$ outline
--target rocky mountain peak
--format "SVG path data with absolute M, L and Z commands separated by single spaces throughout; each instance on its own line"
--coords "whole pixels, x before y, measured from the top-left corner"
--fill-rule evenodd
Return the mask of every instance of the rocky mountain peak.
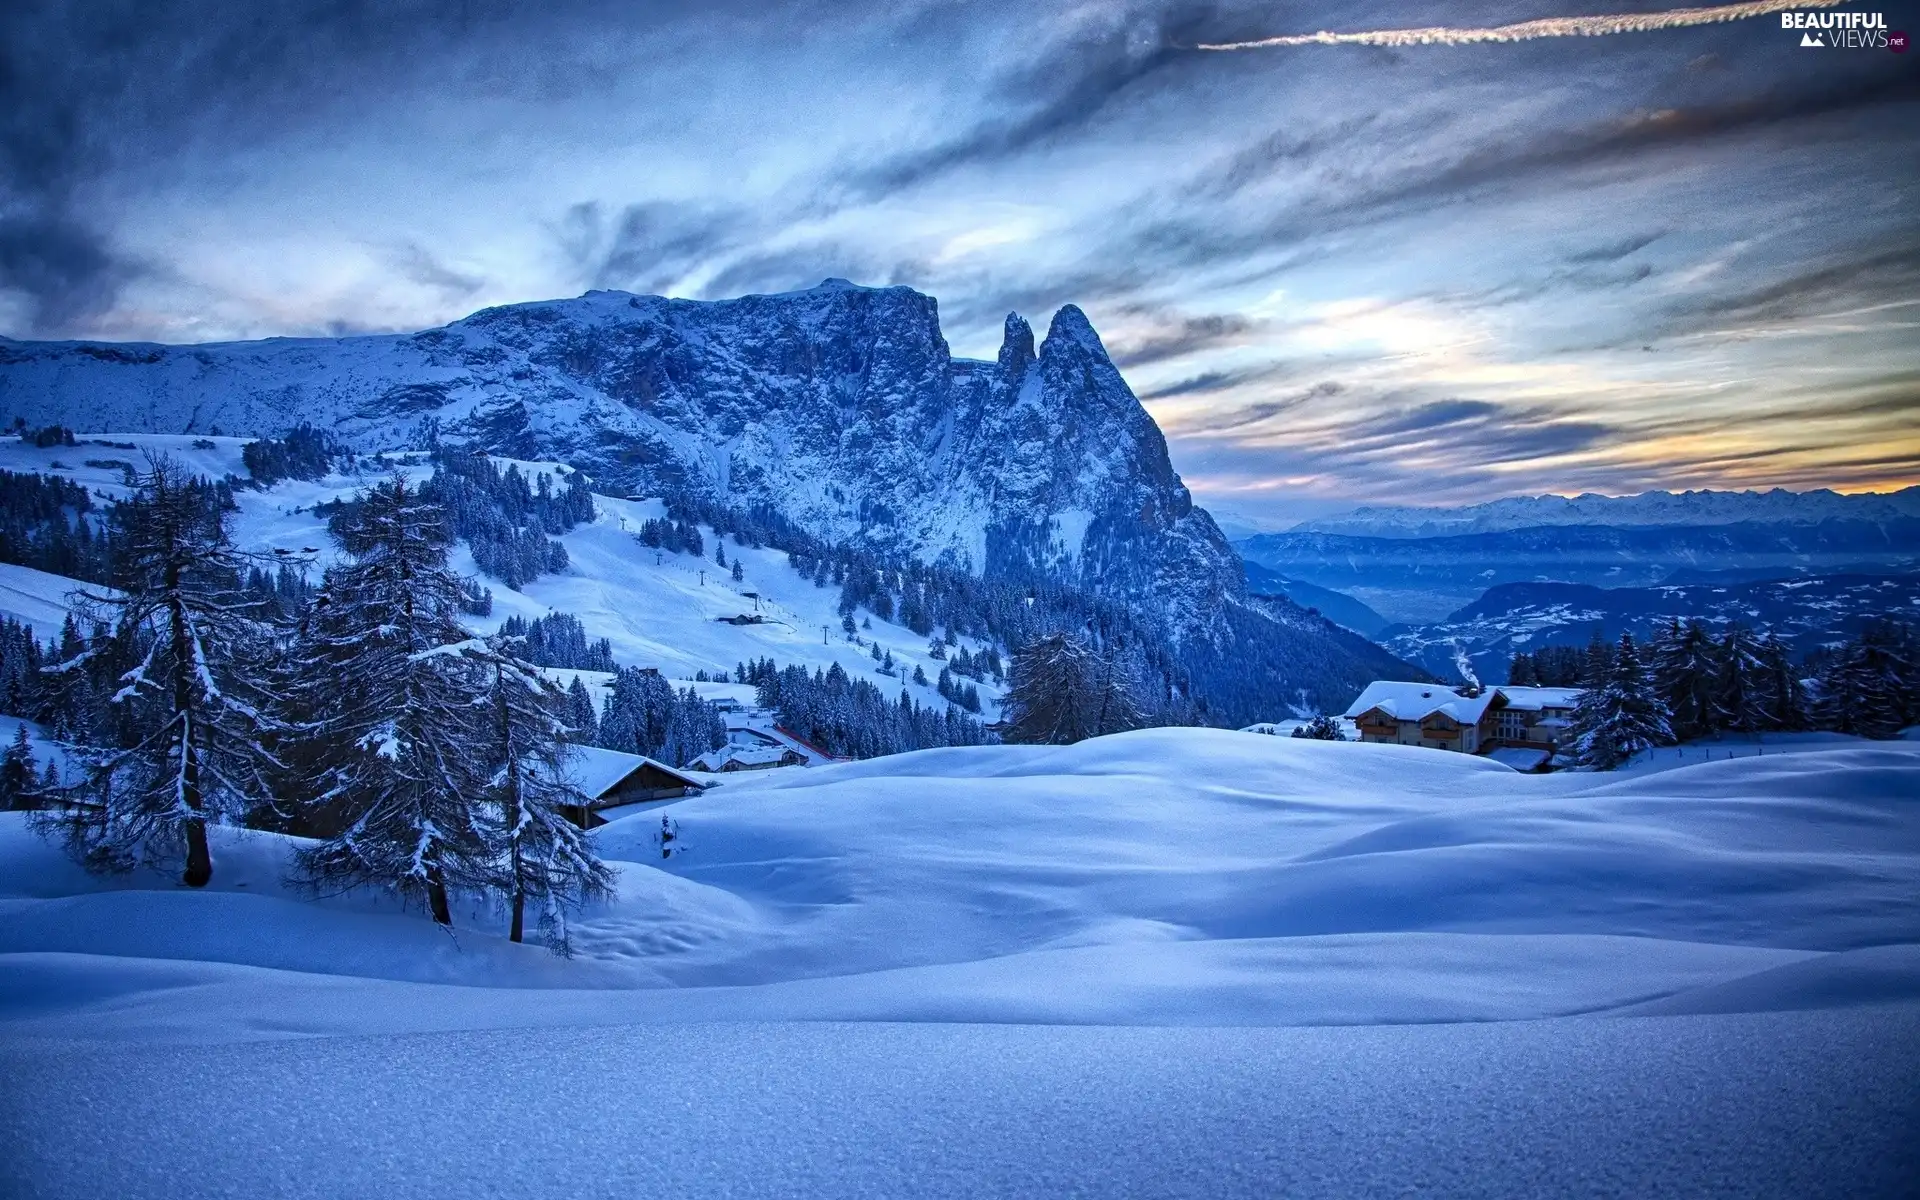
M 1003 342 L 997 358 L 1003 376 L 1011 380 L 1018 380 L 1036 359 L 1035 340 L 1031 326 L 1018 312 L 1010 312 L 1005 319 Z

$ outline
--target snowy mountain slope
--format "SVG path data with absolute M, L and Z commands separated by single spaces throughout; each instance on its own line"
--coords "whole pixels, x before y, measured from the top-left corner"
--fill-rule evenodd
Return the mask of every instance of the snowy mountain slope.
M 560 536 L 572 564 L 564 574 L 540 576 L 517 592 L 482 574 L 464 543 L 452 555 L 456 569 L 490 584 L 495 600 L 491 617 L 468 619 L 477 632 L 492 633 L 511 615 L 533 619 L 557 610 L 579 616 L 590 639 L 608 638 L 620 665 L 656 668 L 672 680 L 687 680 L 697 671 L 731 673 L 737 663 L 763 657 L 813 670 L 838 664 L 852 677 L 869 679 L 891 696 L 905 689 L 922 705 L 945 708 L 935 689 L 910 682 L 916 665 L 935 680 L 943 664 L 929 656 L 929 640 L 891 622 L 874 619 L 854 645 L 841 633 L 836 594 L 794 573 L 782 552 L 727 543 L 729 561 L 740 560 L 745 578 L 737 584 L 710 560 L 647 548 L 633 535 L 643 521 L 664 511 L 659 501 L 633 501 L 596 494 L 595 519 Z M 420 454 L 402 454 L 366 461 L 359 472 L 236 490 L 232 537 L 239 549 L 260 553 L 283 551 L 308 562 L 314 577 L 336 558 L 325 520 L 315 506 L 350 498 L 389 470 L 423 481 L 433 470 Z M 108 500 L 128 493 L 119 466 L 85 467 L 80 460 L 117 445 L 120 459 L 139 464 L 148 450 L 172 455 L 216 477 L 241 471 L 239 453 L 245 439 L 213 439 L 215 446 L 195 450 L 191 438 L 115 433 L 81 438 L 82 446 L 41 449 L 0 438 L 0 469 L 43 472 L 71 479 Z M 0 611 L 32 625 L 43 638 L 57 634 L 79 581 L 0 563 Z M 502 460 L 535 478 L 571 470 L 554 462 Z M 989 682 L 977 684 L 987 719 L 993 718 L 1000 690 Z M 874 643 L 894 656 L 894 674 L 885 675 L 870 654 Z M 717 619 L 758 612 L 766 624 L 732 625 Z M 706 528 L 709 544 L 719 535 Z
M 1698 620 L 1717 632 L 1730 622 L 1779 636 L 1797 658 L 1815 649 L 1857 637 L 1866 623 L 1882 617 L 1920 622 L 1920 575 L 1814 575 L 1803 578 L 1746 583 L 1670 585 L 1647 588 L 1601 588 L 1567 583 L 1512 583 L 1489 588 L 1481 597 L 1437 623 L 1384 630 L 1383 640 L 1396 654 L 1442 675 L 1456 675 L 1463 658 L 1481 681 L 1501 682 L 1513 653 L 1547 645 L 1584 646 L 1598 627 L 1610 640 L 1627 631 L 1643 641 L 1675 620 Z
M 610 292 L 484 311 L 447 327 L 407 336 L 301 339 L 184 347 L 0 341 L 0 410 L 38 425 L 60 422 L 155 432 L 272 434 L 303 420 L 334 430 L 364 450 L 416 444 L 431 429 L 510 455 L 559 459 L 587 469 L 614 495 L 692 492 L 735 506 L 768 505 L 821 538 L 870 540 L 933 560 L 946 555 L 977 570 L 1042 566 L 1117 592 L 1153 583 L 1168 604 L 1195 612 L 1239 589 L 1235 556 L 1170 468 L 1163 439 L 1077 308 L 1062 308 L 1038 349 L 1026 321 L 1011 315 L 997 363 L 951 359 L 933 299 L 905 288 L 867 289 L 833 279 L 810 291 L 717 302 L 680 301 Z
M 308 420 L 367 450 L 458 439 L 506 456 L 561 461 L 586 470 L 608 496 L 665 497 L 776 516 L 814 537 L 944 563 L 1001 579 L 1053 578 L 1127 605 L 1170 644 L 1200 646 L 1187 664 L 1231 720 L 1263 719 L 1300 702 L 1337 709 L 1370 678 L 1406 667 L 1281 598 L 1249 605 L 1240 560 L 1173 471 L 1164 440 L 1077 307 L 1061 308 L 1039 345 L 1025 319 L 1010 314 L 995 362 L 952 359 L 931 298 L 904 288 L 867 289 L 832 279 L 807 291 L 713 303 L 607 293 L 494 309 L 422 334 L 177 347 L 0 341 L 0 411 L 28 421 L 142 430 L 271 433 Z
M 69 594 L 84 585 L 75 580 L 22 566 L 0 563 L 0 614 L 28 625 L 41 641 L 57 637 L 71 607 Z
M 1393 746 L 1326 743 L 1179 728 L 1122 735 L 1064 748 L 994 747 L 933 751 L 753 778 L 669 807 L 689 851 L 662 863 L 653 840 L 657 811 L 613 822 L 595 834 L 603 853 L 624 863 L 619 898 L 577 919 L 573 961 L 503 941 L 497 915 L 462 911 L 455 940 L 367 895 L 312 902 L 277 882 L 289 843 L 272 835 L 227 836 L 213 889 L 195 894 L 158 875 L 95 881 L 8 816 L 1 824 L 0 1027 L 7 1034 L 209 1038 L 687 1019 L 921 1020 L 1155 1024 L 1295 1024 L 1515 1019 L 1588 1012 L 1683 996 L 1793 965 L 1806 976 L 1790 1005 L 1850 1003 L 1857 955 L 1880 946 L 1896 995 L 1920 997 L 1920 823 L 1920 745 L 1841 743 L 1620 779 L 1589 775 L 1522 776 L 1487 761 Z
M 1517 497 L 1461 507 L 1421 506 L 1367 506 L 1346 514 L 1299 522 L 1289 531 L 1367 537 L 1407 538 L 1497 532 L 1542 526 L 1587 525 L 1620 526 L 1705 526 L 1742 523 L 1804 525 L 1833 520 L 1881 522 L 1920 517 L 1920 485 L 1889 493 L 1841 494 L 1825 488 L 1798 493 L 1779 487 L 1766 491 L 1653 491 L 1620 498 L 1600 495 Z

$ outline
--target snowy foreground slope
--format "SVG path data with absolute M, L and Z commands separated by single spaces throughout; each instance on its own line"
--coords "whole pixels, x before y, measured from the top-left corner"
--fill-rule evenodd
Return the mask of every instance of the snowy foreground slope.
M 288 894 L 278 881 L 288 842 L 268 834 L 229 837 L 212 890 L 194 894 L 159 876 L 96 882 L 5 817 L 0 950 L 10 957 L 4 1018 L 16 1032 L 198 1039 L 633 1020 L 821 1019 L 1199 1024 L 1297 1024 L 1520 1019 L 1652 1005 L 1679 1012 L 1706 995 L 1720 1009 L 1736 980 L 1766 1009 L 1850 979 L 1920 997 L 1920 746 L 1872 743 L 1709 763 L 1618 781 L 1591 775 L 1524 776 L 1483 760 L 1391 746 L 1328 743 L 1178 728 L 1134 733 L 1063 748 L 999 747 L 940 750 L 731 781 L 705 796 L 609 824 L 596 833 L 603 854 L 624 864 L 620 898 L 576 921 L 574 961 L 502 941 L 498 915 L 467 914 L 455 938 L 365 897 L 316 902 Z M 674 814 L 689 852 L 662 863 L 652 837 L 662 811 Z
M 739 781 L 672 807 L 690 852 L 663 863 L 651 838 L 658 812 L 615 821 L 596 834 L 621 867 L 620 898 L 580 917 L 572 962 L 503 941 L 498 914 L 463 912 L 454 938 L 366 896 L 313 902 L 280 884 L 287 843 L 264 834 L 224 840 L 214 889 L 192 894 L 162 877 L 90 880 L 7 816 L 0 836 L 0 1125 L 0 1193 L 35 1195 L 912 1195 L 1343 1195 L 1404 1189 L 1457 1194 L 1900 1194 L 1920 1108 L 1920 745 L 1847 743 L 1627 777 L 1519 775 L 1485 761 L 1417 750 L 1189 729 L 1140 732 L 1069 747 L 949 749 Z

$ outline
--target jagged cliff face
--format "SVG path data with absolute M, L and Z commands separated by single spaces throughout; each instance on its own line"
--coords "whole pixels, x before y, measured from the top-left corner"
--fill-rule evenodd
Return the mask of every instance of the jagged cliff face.
M 1011 315 L 997 362 L 954 360 L 940 331 L 935 300 L 906 288 L 866 289 L 835 280 L 804 292 L 703 303 L 598 291 L 577 299 L 491 309 L 444 328 L 407 336 L 298 339 L 190 347 L 0 341 L 0 416 L 95 430 L 268 434 L 305 420 L 332 429 L 363 450 L 417 444 L 433 432 L 521 457 L 556 457 L 589 469 L 601 489 L 640 495 L 688 489 L 736 506 L 767 504 L 820 537 L 863 540 L 999 575 L 1036 569 L 1161 610 L 1176 628 L 1189 628 L 1245 589 L 1237 557 L 1173 472 L 1161 434 L 1112 364 L 1083 313 L 1063 307 L 1037 348 L 1028 323 Z

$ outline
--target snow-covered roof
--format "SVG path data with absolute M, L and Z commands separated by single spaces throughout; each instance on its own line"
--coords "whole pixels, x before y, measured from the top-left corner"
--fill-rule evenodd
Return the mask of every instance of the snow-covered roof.
M 1419 721 L 1435 713 L 1440 713 L 1461 724 L 1476 724 L 1496 695 L 1495 689 L 1488 689 L 1471 698 L 1462 695 L 1444 685 L 1393 681 L 1374 681 L 1343 715 L 1351 719 L 1376 709 L 1400 721 Z
M 1501 685 L 1498 689 L 1507 699 L 1509 708 L 1537 711 L 1548 708 L 1574 708 L 1578 702 L 1583 689 L 1566 687 L 1537 687 Z
M 1551 751 L 1542 749 L 1521 747 L 1502 747 L 1490 751 L 1485 757 L 1522 772 L 1530 772 L 1544 765 L 1551 756 Z
M 566 767 L 568 777 L 583 792 L 596 799 L 606 794 L 639 768 L 650 764 L 657 769 L 681 780 L 688 786 L 702 787 L 698 781 L 667 765 L 643 756 L 596 747 L 574 746 L 570 751 Z
M 762 747 L 729 746 L 703 754 L 693 761 L 693 767 L 708 772 L 718 771 L 731 761 L 749 767 L 774 765 L 779 763 L 791 753 L 798 753 L 783 745 Z

